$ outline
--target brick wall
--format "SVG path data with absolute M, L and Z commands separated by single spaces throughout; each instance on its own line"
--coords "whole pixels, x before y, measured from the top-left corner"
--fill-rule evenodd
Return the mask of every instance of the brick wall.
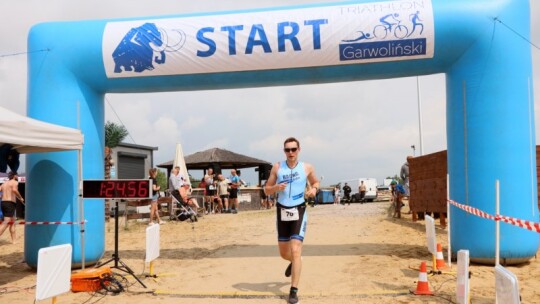
M 416 157 L 409 161 L 410 179 L 410 200 L 411 210 L 415 212 L 446 212 L 447 186 L 447 150 L 418 157 Z
M 446 211 L 446 191 L 447 159 L 447 151 L 443 151 L 414 158 L 409 162 L 410 170 L 410 180 L 411 202 L 412 210 L 417 212 L 421 211 L 442 212 Z M 538 195 L 538 207 L 540 211 L 540 146 L 536 146 L 537 183 Z

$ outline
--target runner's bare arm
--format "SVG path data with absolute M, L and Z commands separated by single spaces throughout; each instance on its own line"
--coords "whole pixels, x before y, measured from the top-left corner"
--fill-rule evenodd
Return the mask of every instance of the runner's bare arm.
M 307 192 L 307 196 L 310 197 L 315 197 L 317 192 L 320 187 L 320 183 L 316 175 L 314 167 L 310 164 L 305 164 L 306 173 L 308 181 L 311 186 L 309 191 Z
M 24 202 L 24 199 L 18 190 L 18 183 L 15 183 L 12 187 L 12 192 L 15 196 L 17 198 L 22 202 Z
M 276 185 L 277 178 L 277 174 L 279 167 L 279 163 L 275 163 L 272 168 L 264 190 L 266 194 L 267 195 L 271 195 L 277 192 L 282 191 L 283 191 L 286 186 L 286 184 L 282 184 Z

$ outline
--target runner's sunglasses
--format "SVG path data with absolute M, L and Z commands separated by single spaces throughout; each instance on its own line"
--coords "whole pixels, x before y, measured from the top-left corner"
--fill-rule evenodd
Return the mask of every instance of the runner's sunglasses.
M 289 153 L 289 152 L 293 152 L 293 153 L 297 151 L 299 149 L 296 147 L 292 148 L 284 148 L 284 152 Z

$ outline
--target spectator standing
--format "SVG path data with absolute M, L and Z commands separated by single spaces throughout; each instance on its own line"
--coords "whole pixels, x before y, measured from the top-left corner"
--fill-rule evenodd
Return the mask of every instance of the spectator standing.
M 214 213 L 213 202 L 210 202 L 206 200 L 207 194 L 207 189 L 206 191 L 207 186 L 205 181 L 204 178 L 203 178 L 196 187 L 202 189 L 203 193 L 203 205 L 205 209 L 205 213 L 207 214 L 211 212 Z
M 409 196 L 410 195 L 409 188 L 409 164 L 408 162 L 414 157 L 410 156 L 407 156 L 406 161 L 402 166 L 400 172 L 400 177 L 403 181 L 403 183 L 405 190 L 405 196 Z
M 217 180 L 214 180 L 215 176 L 214 171 L 213 173 L 213 168 L 210 167 L 205 175 L 203 179 L 205 181 L 206 185 L 206 194 L 205 201 L 211 205 L 213 204 L 216 199 L 217 192 L 216 190 Z
M 397 218 L 401 218 L 401 209 L 404 205 L 402 201 L 403 197 L 405 194 L 405 189 L 402 185 L 398 184 L 394 181 L 392 181 L 391 186 L 393 200 L 394 208 L 394 212 L 393 217 Z
M 366 184 L 365 186 L 364 181 L 361 181 L 361 183 L 359 187 L 360 199 L 361 202 L 364 202 L 365 200 L 366 188 Z
M 339 186 L 335 186 L 334 191 L 334 205 L 339 205 L 340 203 L 340 191 Z
M 241 182 L 240 178 L 237 174 L 236 168 L 231 170 L 230 185 L 231 186 L 230 193 L 230 202 L 231 212 L 235 215 L 238 211 L 239 206 L 238 201 L 238 191 L 241 184 Z
M 164 223 L 160 218 L 158 208 L 158 203 L 160 186 L 157 183 L 157 168 L 153 168 L 149 170 L 149 177 L 152 181 L 152 197 L 150 205 L 150 217 L 149 226 L 150 226 L 154 224 L 154 219 L 155 217 L 157 223 L 161 224 L 165 224 Z
M 223 175 L 219 174 L 218 176 L 217 191 L 218 198 L 217 199 L 218 203 L 217 212 L 221 213 L 223 211 L 223 207 L 227 210 L 228 210 L 229 204 L 228 199 L 229 201 L 229 190 L 228 192 L 229 185 L 229 181 L 225 179 Z
M 344 183 L 346 184 L 343 187 L 344 197 L 344 201 L 346 201 L 350 202 L 351 200 L 350 193 L 351 195 L 352 190 L 348 183 Z
M 410 192 L 410 184 L 409 179 L 410 181 L 409 166 L 409 161 L 413 159 L 413 157 L 411 156 L 407 156 L 406 161 L 402 166 L 400 172 L 400 177 L 402 178 L 404 186 L 405 193 L 404 196 L 408 197 L 409 213 L 412 214 L 412 221 L 415 222 L 420 218 L 418 217 L 423 218 L 424 214 L 422 213 L 418 213 L 413 211 L 414 207 L 413 202 L 411 199 Z

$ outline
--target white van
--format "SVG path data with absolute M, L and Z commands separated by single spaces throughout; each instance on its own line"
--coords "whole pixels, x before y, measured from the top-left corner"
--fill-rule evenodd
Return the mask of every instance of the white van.
M 372 202 L 377 199 L 378 192 L 377 189 L 377 178 L 358 178 L 354 179 L 344 180 L 340 181 L 340 195 L 343 199 L 344 195 L 342 187 L 343 188 L 344 184 L 346 183 L 350 186 L 352 191 L 351 194 L 352 201 L 355 202 Z M 363 181 L 366 187 L 366 193 L 363 201 L 360 198 L 359 187 L 362 181 Z
M 390 190 L 391 186 L 391 182 L 396 180 L 392 179 L 394 178 L 385 178 L 382 185 L 380 185 L 377 187 L 379 191 L 384 190 Z

